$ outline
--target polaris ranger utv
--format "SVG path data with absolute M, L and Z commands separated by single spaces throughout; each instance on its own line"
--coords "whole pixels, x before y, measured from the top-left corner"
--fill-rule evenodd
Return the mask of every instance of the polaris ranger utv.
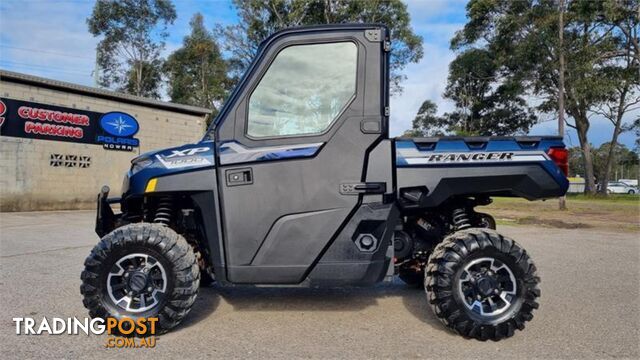
M 521 246 L 496 232 L 494 218 L 474 210 L 491 202 L 491 196 L 517 196 L 531 200 L 558 197 L 567 191 L 567 153 L 560 137 L 491 137 L 389 138 L 389 53 L 392 48 L 385 26 L 360 24 L 289 29 L 276 33 L 263 42 L 256 57 L 201 142 L 144 154 L 134 159 L 125 178 L 121 198 L 108 198 L 109 188 L 104 187 L 98 197 L 96 233 L 103 238 L 85 261 L 81 289 L 84 304 L 92 317 L 158 317 L 161 331 L 172 329 L 187 315 L 196 297 L 201 282 L 214 280 L 221 286 L 245 285 L 330 286 L 371 285 L 397 275 L 409 285 L 424 285 L 427 301 L 444 324 L 465 337 L 497 340 L 509 337 L 531 319 L 540 294 L 535 265 Z M 117 204 L 121 210 L 117 215 L 110 206 Z

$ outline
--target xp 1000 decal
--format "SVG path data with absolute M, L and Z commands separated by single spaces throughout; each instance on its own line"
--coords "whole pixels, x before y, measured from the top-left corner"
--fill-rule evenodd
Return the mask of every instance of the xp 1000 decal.
M 105 149 L 114 150 L 131 151 L 139 146 L 139 140 L 132 137 L 139 131 L 139 124 L 133 116 L 120 112 L 102 113 L 38 103 L 5 98 L 0 98 L 0 122 L 1 130 L 0 135 L 12 137 L 102 145 Z
M 186 147 L 169 149 L 155 155 L 159 162 L 167 169 L 178 169 L 194 167 L 210 166 L 214 164 L 212 144 L 202 143 L 201 144 L 197 144 L 193 147 Z

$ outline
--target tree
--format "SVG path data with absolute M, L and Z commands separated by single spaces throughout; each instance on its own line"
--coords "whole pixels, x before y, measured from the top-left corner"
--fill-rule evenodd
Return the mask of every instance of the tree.
M 634 150 L 635 152 L 640 154 L 640 117 L 635 119 L 632 123 L 631 123 L 624 127 L 626 131 L 632 131 L 634 132 L 636 137 L 634 146 Z
M 410 25 L 410 17 L 405 4 L 398 0 L 251 0 L 244 1 L 234 0 L 238 12 L 239 24 L 224 27 L 218 26 L 218 34 L 225 39 L 223 49 L 231 54 L 231 66 L 237 76 L 245 71 L 256 53 L 260 42 L 273 33 L 283 28 L 306 25 L 340 23 L 383 23 L 391 29 L 392 47 L 390 65 L 391 91 L 398 94 L 402 89 L 399 83 L 406 78 L 401 72 L 408 63 L 417 63 L 423 57 L 422 38 L 414 33 Z
M 449 66 L 448 82 L 444 95 L 455 103 L 457 110 L 449 114 L 445 114 L 447 131 L 472 135 L 509 135 L 520 132 L 526 132 L 537 120 L 536 116 L 527 106 L 526 102 L 522 96 L 523 90 L 522 86 L 516 82 L 501 76 L 499 72 L 499 64 L 495 61 L 494 54 L 487 49 L 469 48 L 458 55 Z
M 625 145 L 617 143 L 613 146 L 610 145 L 613 143 L 604 143 L 593 151 L 594 166 L 596 177 L 600 185 L 599 192 L 603 189 L 606 194 L 606 186 L 601 186 L 612 180 L 616 180 L 622 177 L 633 178 L 637 175 L 636 167 L 638 163 L 638 154 L 628 149 Z M 605 176 L 608 171 L 611 172 L 611 179 L 605 179 Z M 613 154 L 613 161 L 609 162 L 610 154 Z
M 584 163 L 582 154 L 582 150 L 579 146 L 575 146 L 568 149 L 569 153 L 569 168 L 568 175 L 571 177 L 584 177 Z
M 600 1 L 578 0 L 568 2 L 565 13 L 564 30 L 558 27 L 559 8 L 554 0 L 535 1 L 473 0 L 467 5 L 468 24 L 452 40 L 452 48 L 460 49 L 475 45 L 480 45 L 495 54 L 502 75 L 510 81 L 521 84 L 529 94 L 541 98 L 538 110 L 555 113 L 558 109 L 558 97 L 563 97 L 566 112 L 573 120 L 573 124 L 566 122 L 577 131 L 584 163 L 586 192 L 595 192 L 595 183 L 591 147 L 588 141 L 589 114 L 605 100 L 616 80 L 606 76 L 600 70 L 611 58 L 619 55 L 614 33 L 604 20 L 605 8 L 608 2 L 617 0 Z M 560 53 L 565 57 L 564 92 L 560 93 L 558 67 Z M 562 52 L 559 47 L 558 31 L 563 31 Z
M 160 53 L 164 47 L 164 40 L 168 35 L 166 30 L 168 24 L 172 24 L 176 17 L 176 11 L 170 0 L 98 0 L 94 6 L 92 14 L 87 20 L 88 27 L 91 34 L 97 37 L 102 36 L 97 48 L 97 62 L 100 68 L 100 82 L 102 86 L 108 87 L 115 86 L 118 90 L 139 96 L 158 97 L 158 90 L 160 83 L 159 73 L 161 64 Z
M 639 15 L 637 11 L 639 3 L 634 1 L 616 2 L 607 3 L 606 12 L 606 20 L 612 30 L 616 30 L 614 41 L 618 42 L 619 55 L 611 59 L 602 69 L 605 76 L 617 80 L 613 86 L 605 102 L 594 112 L 609 120 L 614 128 L 610 144 L 617 144 L 618 138 L 622 132 L 631 130 L 630 126 L 623 126 L 625 115 L 631 111 L 639 108 L 640 100 L 640 58 L 638 58 L 638 50 L 634 45 L 634 39 L 637 43 L 639 20 Z M 603 170 L 600 174 L 601 183 L 607 183 L 611 176 L 614 163 L 616 158 L 615 153 L 615 147 L 609 145 L 607 154 L 603 161 Z M 606 187 L 600 187 L 599 192 L 606 196 Z
M 566 71 L 564 52 L 564 22 L 565 0 L 559 0 L 558 9 L 559 14 L 558 19 L 558 74 L 559 72 L 558 81 L 558 94 L 564 94 L 565 90 L 565 69 Z M 558 135 L 564 138 L 565 130 L 565 115 L 564 96 L 557 96 L 558 106 Z M 567 210 L 566 201 L 566 196 L 564 195 L 559 198 L 559 210 Z
M 450 64 L 448 81 L 444 96 L 453 101 L 456 106 L 456 110 L 438 117 L 436 104 L 428 100 L 423 103 L 414 121 L 412 130 L 408 131 L 404 135 L 437 136 L 442 135 L 446 132 L 465 136 L 478 135 L 482 136 L 501 135 L 508 135 L 525 132 L 535 123 L 537 118 L 522 96 L 523 89 L 517 82 L 499 79 L 499 68 L 492 53 L 485 49 L 469 48 L 459 54 Z
M 442 127 L 446 125 L 444 119 L 444 118 L 437 116 L 437 105 L 430 100 L 424 101 L 412 123 L 412 129 L 405 132 L 402 136 L 413 137 L 439 136 L 443 135 L 442 131 Z
M 162 81 L 162 60 L 158 59 L 154 59 L 149 62 L 140 62 L 135 66 L 130 68 L 124 78 L 126 83 L 122 85 L 120 89 L 124 92 L 141 96 L 152 98 L 160 98 L 160 85 Z
M 219 47 L 214 38 L 213 34 L 205 28 L 203 17 L 199 12 L 193 16 L 190 24 L 192 33 L 184 38 L 182 47 L 178 49 L 167 58 L 164 68 L 169 81 L 168 86 L 168 93 L 173 102 L 208 108 L 213 108 L 214 112 L 217 112 L 218 107 L 226 97 L 228 84 L 227 71 L 227 65 L 221 55 Z

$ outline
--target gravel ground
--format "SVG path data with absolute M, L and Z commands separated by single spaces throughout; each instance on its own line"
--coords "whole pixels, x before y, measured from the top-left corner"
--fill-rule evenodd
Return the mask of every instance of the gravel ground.
M 0 351 L 3 358 L 115 358 L 132 355 L 147 358 L 463 358 L 640 358 L 640 309 L 638 302 L 640 295 L 640 239 L 637 233 L 578 229 L 553 229 L 528 226 L 500 227 L 501 232 L 515 239 L 526 248 L 538 266 L 542 281 L 541 307 L 525 330 L 502 342 L 481 342 L 462 338 L 446 330 L 435 317 L 427 305 L 423 291 L 407 288 L 399 280 L 369 288 L 333 289 L 261 288 L 203 288 L 185 323 L 171 333 L 160 336 L 154 349 L 105 349 L 106 336 L 62 335 L 17 336 L 12 317 L 86 317 L 79 292 L 79 277 L 84 259 L 98 239 L 93 232 L 94 212 L 1 213 L 0 224 Z

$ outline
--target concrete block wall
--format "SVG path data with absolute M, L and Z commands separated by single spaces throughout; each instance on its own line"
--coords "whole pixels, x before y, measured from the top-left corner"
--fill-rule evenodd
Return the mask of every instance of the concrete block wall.
M 138 120 L 141 128 L 135 137 L 140 139 L 140 147 L 133 152 L 105 150 L 101 145 L 95 145 L 43 140 L 17 138 L 0 136 L 0 211 L 21 211 L 67 209 L 91 209 L 95 207 L 95 198 L 101 186 L 105 184 L 110 186 L 115 197 L 120 193 L 123 175 L 129 168 L 131 159 L 141 153 L 157 149 L 198 141 L 202 138 L 206 128 L 205 117 L 115 101 L 100 98 L 5 81 L 0 81 L 0 93 L 1 97 L 99 112 L 120 111 L 130 114 Z M 52 154 L 91 157 L 90 165 L 86 168 L 61 166 L 55 167 L 50 165 Z

